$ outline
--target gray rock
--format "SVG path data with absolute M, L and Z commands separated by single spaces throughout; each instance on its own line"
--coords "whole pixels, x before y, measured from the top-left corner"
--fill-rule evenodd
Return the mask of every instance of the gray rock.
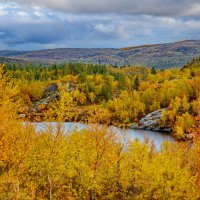
M 134 124 L 129 128 L 134 129 L 138 129 L 139 128 L 138 124 Z
M 164 132 L 171 132 L 171 128 L 169 127 L 165 127 L 161 126 L 162 113 L 165 110 L 167 110 L 167 107 L 166 109 L 162 109 L 154 111 L 155 112 L 150 113 L 140 120 L 138 124 L 136 125 L 131 126 L 130 128 L 142 129 L 147 130 L 159 131 Z
M 158 123 L 156 122 L 158 121 L 151 120 L 149 120 L 145 122 L 144 121 L 143 126 L 146 128 L 150 127 L 150 128 Z
M 49 96 L 50 95 L 54 93 L 58 90 L 58 85 L 54 83 L 46 87 L 44 93 L 44 97 L 43 95 L 44 98 Z
M 30 107 L 29 112 L 32 113 L 40 112 L 42 107 L 42 109 L 47 109 L 45 108 L 49 105 L 48 104 L 55 100 L 59 99 L 59 93 L 57 92 L 55 92 L 51 94 L 45 98 L 44 98 L 39 101 L 37 101 Z
M 144 118 L 140 120 L 139 123 L 140 125 L 144 124 L 145 121 L 146 123 L 146 118 Z
M 152 111 L 151 115 L 157 115 L 162 113 L 162 110 L 157 110 L 153 112 Z

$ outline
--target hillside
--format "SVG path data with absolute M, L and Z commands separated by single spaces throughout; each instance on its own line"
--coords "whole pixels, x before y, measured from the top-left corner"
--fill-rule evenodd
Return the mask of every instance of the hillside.
M 200 67 L 200 57 L 195 57 L 197 58 L 193 58 L 192 60 L 185 64 L 181 70 L 187 69 L 191 70 L 195 70 L 195 69 L 199 71 Z
M 29 63 L 30 63 L 28 60 L 18 59 L 11 58 L 7 57 L 0 57 L 0 63 L 9 64 L 20 64 L 25 65 Z M 40 62 L 31 61 L 31 64 L 32 63 L 36 64 L 40 64 Z
M 3 57 L 31 62 L 52 63 L 76 62 L 89 63 L 99 63 L 99 60 L 103 64 L 108 64 L 116 66 L 131 65 L 135 65 L 148 67 L 149 66 L 157 68 L 165 68 L 180 67 L 186 64 L 190 60 L 200 55 L 200 40 L 187 40 L 189 41 L 184 41 L 172 43 L 164 44 L 147 45 L 117 49 L 109 48 L 105 49 L 101 48 L 97 49 L 78 49 L 68 48 L 56 49 L 52 49 L 33 51 L 0 51 L 0 56 Z

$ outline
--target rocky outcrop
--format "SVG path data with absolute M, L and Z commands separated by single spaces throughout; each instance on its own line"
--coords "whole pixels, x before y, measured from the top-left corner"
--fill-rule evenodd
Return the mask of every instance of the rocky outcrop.
M 51 95 L 56 92 L 57 92 L 58 88 L 58 85 L 54 83 L 46 87 L 44 93 L 43 98 L 45 98 Z
M 46 109 L 46 108 L 50 102 L 51 103 L 54 100 L 59 99 L 58 85 L 56 84 L 52 84 L 48 86 L 45 89 L 44 94 L 42 99 L 33 103 L 33 105 L 29 108 L 29 112 L 31 116 L 33 113 L 37 113 L 42 111 L 42 110 Z
M 37 101 L 33 102 L 31 106 L 26 109 L 23 113 L 19 113 L 19 117 L 24 119 L 28 118 L 32 120 L 36 119 L 34 118 L 36 117 L 40 117 L 44 116 L 44 112 L 47 108 L 49 104 L 55 100 L 58 100 L 60 97 L 59 87 L 58 84 L 54 83 L 51 83 L 53 84 L 47 86 L 44 91 L 44 93 L 42 99 Z M 76 86 L 74 83 L 70 82 L 69 82 L 65 85 L 61 85 L 64 87 L 66 87 L 66 91 L 68 92 L 72 92 L 72 91 L 76 90 Z
M 46 109 L 46 108 L 50 102 L 59 98 L 59 94 L 60 93 L 57 92 L 53 93 L 47 97 L 42 99 L 41 100 L 36 102 L 30 107 L 29 112 L 32 113 L 36 113 L 41 111 L 45 109 Z
M 167 109 L 159 109 L 161 110 L 157 110 L 149 114 L 140 120 L 138 124 L 135 124 L 130 127 L 130 128 L 137 129 L 148 130 L 164 132 L 171 132 L 171 128 L 169 127 L 163 126 L 161 122 L 162 116 L 162 112 Z

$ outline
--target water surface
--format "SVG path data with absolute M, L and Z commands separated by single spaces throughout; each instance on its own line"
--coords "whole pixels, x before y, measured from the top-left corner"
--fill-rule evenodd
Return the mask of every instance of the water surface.
M 127 137 L 131 139 L 132 140 L 137 139 L 141 141 L 142 142 L 144 142 L 147 138 L 155 144 L 156 149 L 160 149 L 162 143 L 166 141 L 175 142 L 175 140 L 170 134 L 166 134 L 166 133 L 152 131 L 144 130 L 127 129 L 123 129 L 116 127 L 112 126 L 108 128 L 110 128 L 116 132 L 124 137 Z M 64 123 L 64 130 L 67 132 L 71 132 L 75 129 L 77 129 L 79 131 L 84 130 L 82 129 L 88 128 L 89 125 L 82 124 L 80 123 L 79 123 L 68 122 Z M 50 124 L 54 126 L 56 126 L 56 123 L 33 123 L 36 125 L 36 129 L 37 131 L 41 131 L 45 129 L 46 125 Z

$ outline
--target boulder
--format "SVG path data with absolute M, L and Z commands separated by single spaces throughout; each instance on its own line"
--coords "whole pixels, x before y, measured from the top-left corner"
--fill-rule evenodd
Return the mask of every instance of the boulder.
M 30 114 L 32 113 L 36 113 L 40 112 L 45 109 L 48 105 L 48 104 L 57 99 L 59 99 L 58 85 L 56 84 L 52 84 L 50 85 L 45 88 L 44 95 L 42 99 L 33 103 L 33 105 L 29 108 L 29 112 Z
M 161 125 L 162 123 L 161 124 L 162 115 L 163 111 L 167 109 L 166 107 L 166 109 L 162 109 L 154 111 L 155 112 L 150 113 L 140 120 L 138 124 L 135 124 L 130 127 L 130 128 L 135 129 L 149 130 L 163 132 L 169 132 L 167 133 L 171 132 L 171 128 L 169 127 L 165 127 Z
M 47 97 L 51 95 L 57 91 L 58 89 L 58 85 L 54 83 L 50 85 L 45 88 L 44 94 L 43 98 Z

